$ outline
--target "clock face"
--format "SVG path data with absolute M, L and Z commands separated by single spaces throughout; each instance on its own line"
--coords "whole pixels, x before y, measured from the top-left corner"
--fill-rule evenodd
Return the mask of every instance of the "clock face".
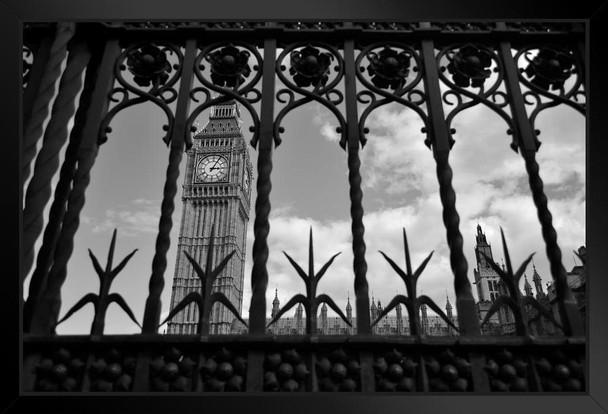
M 223 155 L 210 155 L 203 157 L 199 161 L 196 170 L 196 177 L 198 181 L 209 183 L 225 181 L 228 174 L 228 161 Z

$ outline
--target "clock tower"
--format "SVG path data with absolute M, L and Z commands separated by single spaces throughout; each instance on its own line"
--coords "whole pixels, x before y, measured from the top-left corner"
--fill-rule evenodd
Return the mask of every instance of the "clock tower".
M 171 300 L 171 310 L 191 291 L 200 291 L 200 281 L 183 252 L 187 252 L 205 269 L 212 228 L 215 228 L 213 259 L 215 268 L 232 250 L 236 251 L 215 282 L 213 291 L 222 292 L 241 314 L 242 310 L 247 226 L 249 220 L 252 167 L 247 147 L 240 128 L 240 113 L 236 101 L 229 102 L 211 107 L 207 124 L 195 134 L 192 148 L 188 150 L 182 195 L 183 206 Z M 168 334 L 196 334 L 199 309 L 192 303 L 172 318 L 168 325 Z M 220 303 L 215 303 L 212 310 L 210 325 L 210 334 L 228 334 L 234 315 Z

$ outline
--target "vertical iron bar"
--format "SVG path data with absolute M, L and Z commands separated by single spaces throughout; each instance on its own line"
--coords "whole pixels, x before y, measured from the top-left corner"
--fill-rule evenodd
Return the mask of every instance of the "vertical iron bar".
M 267 262 L 269 254 L 269 250 L 267 240 L 270 228 L 269 221 L 269 215 L 271 210 L 270 195 L 272 187 L 271 183 L 274 119 L 276 41 L 274 37 L 264 39 L 264 49 L 262 83 L 262 97 L 261 101 L 257 168 L 258 172 L 257 193 L 255 208 L 254 233 L 254 242 L 252 251 L 253 265 L 251 277 L 252 294 L 249 312 L 249 333 L 263 335 L 266 330 L 266 293 L 268 282 Z M 263 392 L 263 375 L 264 351 L 256 348 L 248 353 L 248 367 L 246 383 L 246 391 L 251 392 Z M 273 26 L 275 23 L 267 23 L 267 26 Z
M 79 226 L 80 220 L 79 216 L 85 201 L 85 192 L 90 181 L 90 172 L 95 162 L 98 151 L 97 139 L 102 117 L 107 111 L 109 100 L 108 95 L 114 83 L 114 64 L 120 53 L 120 48 L 117 39 L 111 39 L 106 42 L 103 56 L 87 116 L 86 124 L 83 128 L 82 141 L 78 150 L 78 167 L 74 175 L 73 190 L 69 193 L 67 208 L 55 251 L 54 262 L 47 279 L 47 284 L 38 302 L 32 316 L 31 333 L 50 333 L 54 329 L 61 306 L 61 288 L 67 275 L 67 264 L 73 251 L 74 243 L 74 236 Z
M 186 121 L 189 115 L 190 99 L 190 91 L 192 87 L 195 61 L 197 50 L 197 42 L 193 39 L 187 39 L 185 46 L 185 51 L 173 129 L 171 133 L 169 164 L 167 168 L 159 224 L 159 231 L 156 242 L 156 249 L 152 264 L 152 273 L 149 283 L 149 295 L 146 301 L 142 330 L 143 334 L 157 334 L 162 304 L 160 298 L 164 285 L 164 273 L 167 264 L 166 254 L 170 246 L 170 233 L 172 226 L 172 214 L 174 210 L 174 199 L 177 192 L 177 181 L 179 177 L 179 169 L 185 145 L 185 136 L 191 132 L 186 130 Z M 137 357 L 137 364 L 133 382 L 133 390 L 137 392 L 150 391 L 150 362 L 153 354 L 150 350 L 143 350 Z
M 348 144 L 347 148 L 348 154 L 349 190 L 351 205 L 350 209 L 351 217 L 351 227 L 353 239 L 353 252 L 354 258 L 353 265 L 355 277 L 354 286 L 356 300 L 357 330 L 358 334 L 371 334 L 370 315 L 369 311 L 370 307 L 369 299 L 368 284 L 366 277 L 367 265 L 365 258 L 366 246 L 364 239 L 363 208 L 362 202 L 363 194 L 361 186 L 360 161 L 359 155 L 360 135 L 358 117 L 356 91 L 356 76 L 354 39 L 347 39 L 344 43 L 345 87 L 345 101 Z
M 250 318 L 249 333 L 265 334 L 266 326 L 266 292 L 268 281 L 267 262 L 269 254 L 267 239 L 270 227 L 269 222 L 269 215 L 271 210 L 270 193 L 272 188 L 271 175 L 273 166 L 272 161 L 273 125 L 274 111 L 276 38 L 267 38 L 264 42 L 262 97 L 260 115 L 258 158 L 257 169 L 258 167 L 257 195 L 255 207 L 254 236 L 255 238 L 252 251 L 253 265 L 251 279 L 252 295 L 249 314 Z
M 479 320 L 476 310 L 475 303 L 470 282 L 467 276 L 468 266 L 463 250 L 463 239 L 459 229 L 460 218 L 456 208 L 456 194 L 452 185 L 453 172 L 449 164 L 450 142 L 449 132 L 445 121 L 433 42 L 429 39 L 425 39 L 421 42 L 424 67 L 424 79 L 428 102 L 433 154 L 436 161 L 436 171 L 438 179 L 440 196 L 443 207 L 443 219 L 447 234 L 447 240 L 450 250 L 450 262 L 454 277 L 454 284 L 456 296 L 456 306 L 458 314 L 459 329 L 463 335 L 479 335 Z
M 511 44 L 507 41 L 502 41 L 500 45 L 500 55 L 505 68 L 505 81 L 514 123 L 515 133 L 518 140 L 518 147 L 524 160 L 533 199 L 541 226 L 543 238 L 546 245 L 546 252 L 550 264 L 551 274 L 555 282 L 558 306 L 562 323 L 567 335 L 580 336 L 584 335 L 584 324 L 578 306 L 570 288 L 567 283 L 566 271 L 562 263 L 562 254 L 557 242 L 557 234 L 552 223 L 552 216 L 548 207 L 548 200 L 544 192 L 543 185 L 535 155 L 538 149 L 536 144 L 535 133 L 526 112 L 525 103 L 520 87 L 517 65 L 511 53 Z
M 21 284 L 30 271 L 34 258 L 34 245 L 44 227 L 43 213 L 52 193 L 51 182 L 59 166 L 59 160 L 60 152 L 68 137 L 68 123 L 74 114 L 76 97 L 81 90 L 83 84 L 82 75 L 90 59 L 91 53 L 83 40 L 79 40 L 71 45 L 66 67 L 62 75 L 57 96 L 54 101 L 50 120 L 44 132 L 43 144 L 35 161 L 34 172 L 27 189 L 23 214 L 23 266 L 21 276 Z
M 51 47 L 50 53 L 45 70 L 37 90 L 37 95 L 34 100 L 27 122 L 24 126 L 23 139 L 22 174 L 22 186 L 30 175 L 30 165 L 36 154 L 37 143 L 43 132 L 43 125 L 48 115 L 49 109 L 49 105 L 55 94 L 55 85 L 57 80 L 61 74 L 61 67 L 67 53 L 67 46 L 74 34 L 75 30 L 75 23 L 58 23 L 56 36 Z
M 29 295 L 24 307 L 24 315 L 23 319 L 25 332 L 29 331 L 33 310 L 46 286 L 46 282 L 49 270 L 51 266 L 63 219 L 66 211 L 68 198 L 77 164 L 78 149 L 82 140 L 88 117 L 89 108 L 91 104 L 96 82 L 99 75 L 102 53 L 93 53 L 87 67 L 83 90 L 81 94 L 74 120 L 74 126 L 71 131 L 68 145 L 66 149 L 64 162 L 61 168 L 58 182 L 55 189 L 53 201 L 50 208 L 48 221 L 44 232 L 42 244 L 36 258 L 36 266 L 29 283 Z M 24 270 L 24 279 L 27 275 L 28 270 Z
M 172 226 L 172 215 L 175 206 L 174 199 L 177 192 L 177 181 L 180 173 L 179 169 L 185 145 L 185 136 L 191 132 L 186 130 L 186 122 L 188 118 L 190 105 L 190 91 L 192 87 L 194 72 L 194 63 L 197 51 L 196 39 L 187 39 L 185 47 L 185 53 L 176 107 L 175 120 L 171 134 L 169 161 L 166 173 L 166 179 L 163 191 L 163 198 L 161 206 L 161 216 L 159 222 L 159 231 L 156 241 L 156 249 L 152 264 L 152 274 L 149 281 L 149 295 L 146 301 L 143 323 L 143 333 L 150 334 L 157 333 L 162 305 L 160 297 L 164 287 L 164 274 L 167 264 L 166 254 L 170 246 L 170 233 Z
M 347 144 L 348 158 L 350 207 L 351 219 L 351 228 L 353 239 L 352 249 L 353 249 L 354 288 L 356 300 L 357 328 L 358 334 L 371 334 L 369 293 L 366 275 L 367 265 L 365 258 L 366 246 L 364 239 L 365 228 L 363 222 L 364 209 L 362 203 L 363 193 L 361 183 L 359 148 L 360 144 L 360 132 L 359 128 L 356 91 L 355 45 L 353 39 L 345 39 L 344 44 L 345 86 L 345 100 L 348 143 Z M 361 350 L 359 355 L 361 368 L 361 392 L 373 392 L 375 388 L 373 365 L 373 353 L 368 350 Z

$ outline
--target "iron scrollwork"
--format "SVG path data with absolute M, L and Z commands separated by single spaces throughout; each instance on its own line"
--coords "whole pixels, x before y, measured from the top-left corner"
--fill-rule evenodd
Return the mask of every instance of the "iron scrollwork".
M 341 56 L 337 49 L 326 43 L 314 42 L 316 43 L 297 43 L 286 47 L 277 59 L 276 68 L 277 77 L 288 87 L 278 91 L 276 95 L 278 101 L 286 104 L 275 118 L 274 129 L 274 142 L 277 147 L 281 142 L 280 134 L 285 131 L 281 124 L 284 117 L 294 109 L 314 100 L 320 103 L 330 110 L 338 118 L 339 126 L 336 131 L 341 134 L 340 147 L 345 148 L 347 139 L 346 134 L 346 121 L 337 107 L 344 99 L 343 94 L 336 87 L 344 75 L 344 64 Z M 289 79 L 285 73 L 287 67 L 283 64 L 288 54 L 290 58 Z M 294 91 L 305 96 L 297 100 Z M 331 65 L 335 59 L 336 64 L 333 68 L 334 72 L 333 78 Z
M 195 60 L 194 71 L 196 77 L 204 86 L 193 88 L 190 93 L 191 99 L 196 102 L 201 102 L 196 96 L 199 92 L 205 96 L 202 101 L 191 113 L 186 124 L 186 143 L 188 150 L 192 145 L 191 133 L 197 129 L 193 125 L 198 115 L 204 110 L 216 104 L 223 103 L 233 99 L 243 105 L 250 113 L 254 125 L 249 130 L 254 133 L 250 143 L 255 149 L 259 136 L 259 118 L 253 104 L 261 100 L 261 92 L 255 87 L 262 76 L 262 57 L 252 44 L 240 43 L 214 43 L 203 48 Z M 252 68 L 250 65 L 250 58 L 252 54 L 256 60 Z M 218 96 L 211 98 L 210 90 L 216 92 Z M 203 62 L 205 59 L 209 64 L 208 73 L 207 68 Z
M 468 43 L 470 44 L 451 45 L 443 49 L 438 53 L 436 58 L 439 69 L 439 78 L 450 89 L 443 93 L 443 101 L 448 105 L 455 105 L 446 117 L 446 124 L 450 127 L 452 121 L 457 114 L 466 109 L 482 103 L 505 120 L 508 126 L 507 133 L 512 135 L 513 126 L 511 118 L 504 108 L 508 106 L 509 101 L 505 92 L 499 90 L 504 78 L 504 71 L 502 63 L 493 49 L 484 45 Z M 450 147 L 455 143 L 452 136 L 457 130 L 450 128 Z M 513 140 L 510 147 L 516 151 L 517 145 L 516 138 L 513 134 Z M 456 102 L 451 101 L 449 97 L 454 97 Z M 463 100 L 463 96 L 468 97 L 468 101 Z
M 170 142 L 170 135 L 174 122 L 174 115 L 169 106 L 177 97 L 177 91 L 174 87 L 181 75 L 183 63 L 183 55 L 178 45 L 162 42 L 145 42 L 135 44 L 126 48 L 117 60 L 115 66 L 115 75 L 119 85 L 110 92 L 110 100 L 117 103 L 107 114 L 102 121 L 98 141 L 99 146 L 107 141 L 107 134 L 112 131 L 110 124 L 116 114 L 126 108 L 147 101 L 151 101 L 163 110 L 167 117 L 167 124 L 163 125 L 164 135 L 163 140 L 168 146 Z M 167 53 L 176 56 L 178 62 L 172 65 L 167 57 Z M 125 77 L 126 70 L 130 74 L 131 80 Z M 137 97 L 129 97 L 133 94 Z
M 586 106 L 582 75 L 583 71 L 581 64 L 569 49 L 545 46 L 532 46 L 518 51 L 514 58 L 518 65 L 525 64 L 525 67 L 519 67 L 519 80 L 528 90 L 522 94 L 527 105 L 535 105 L 529 117 L 533 129 L 537 116 L 544 110 L 562 104 L 567 105 L 585 116 Z M 536 135 L 541 132 L 535 129 Z M 537 139 L 537 147 L 541 145 Z
M 358 103 L 369 104 L 360 116 L 359 125 L 362 146 L 366 141 L 365 134 L 369 132 L 365 125 L 368 116 L 377 108 L 392 102 L 397 102 L 415 111 L 423 121 L 425 126 L 421 132 L 428 130 L 428 117 L 421 107 L 426 101 L 425 93 L 417 88 L 421 83 L 423 76 L 421 69 L 422 65 L 417 52 L 410 46 L 399 43 L 382 44 L 376 43 L 364 48 L 359 54 L 354 65 L 359 68 L 357 79 L 368 89 L 358 92 L 357 97 Z M 363 66 L 363 58 L 368 61 L 368 66 Z M 378 99 L 376 95 L 380 95 L 383 99 Z M 364 76 L 366 71 L 369 76 Z

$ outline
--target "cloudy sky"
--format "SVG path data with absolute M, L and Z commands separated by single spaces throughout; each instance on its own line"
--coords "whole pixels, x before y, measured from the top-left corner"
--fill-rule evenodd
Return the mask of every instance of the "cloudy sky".
M 305 292 L 304 285 L 282 252 L 286 252 L 306 269 L 308 258 L 308 233 L 312 226 L 315 249 L 315 270 L 319 269 L 335 253 L 341 252 L 319 285 L 318 293 L 328 293 L 343 310 L 349 294 L 354 307 L 350 211 L 346 152 L 339 147 L 334 116 L 322 106 L 314 103 L 297 109 L 284 119 L 283 144 L 274 152 L 273 161 L 269 246 L 267 308 L 269 314 L 276 287 L 283 305 L 295 294 Z M 454 305 L 455 297 L 434 161 L 420 130 L 422 123 L 414 112 L 395 104 L 377 109 L 368 119 L 368 143 L 361 152 L 366 253 L 368 284 L 375 299 L 386 305 L 395 294 L 405 294 L 404 284 L 378 252 L 382 251 L 405 269 L 402 228 L 406 228 L 414 270 L 431 251 L 435 252 L 419 282 L 419 290 L 432 298 L 444 309 L 447 295 Z M 124 110 L 114 120 L 108 142 L 102 146 L 94 168 L 63 292 L 63 314 L 87 292 L 98 292 L 98 280 L 86 251 L 90 248 L 104 266 L 113 229 L 118 228 L 115 264 L 134 249 L 140 249 L 113 283 L 112 290 L 122 295 L 141 322 L 147 296 L 169 150 L 161 140 L 164 114 L 150 103 Z M 536 252 L 535 264 L 545 284 L 551 280 L 543 239 L 528 185 L 523 159 L 511 150 L 505 124 L 497 115 L 479 105 L 458 115 L 453 122 L 456 142 L 450 156 L 465 254 L 469 265 L 469 279 L 473 282 L 475 232 L 477 223 L 483 227 L 498 262 L 503 257 L 499 227 L 504 229 L 514 266 L 518 266 L 531 252 Z M 537 156 L 566 269 L 570 270 L 575 263 L 572 252 L 585 243 L 585 171 L 584 118 L 569 108 L 557 107 L 540 116 L 537 123 L 542 144 Z M 181 187 L 186 156 L 182 165 L 162 301 L 164 314 L 168 313 L 181 214 Z M 139 328 L 115 305 L 111 305 L 107 315 L 105 333 L 136 333 Z M 89 333 L 94 308 L 89 305 L 58 327 L 58 333 Z M 253 237 L 253 210 L 248 232 L 243 317 L 248 318 Z M 244 110 L 243 130 L 248 132 L 249 118 Z M 257 166 L 257 152 L 250 148 L 253 165 Z M 206 122 L 207 113 L 198 118 L 201 126 Z M 252 203 L 256 196 L 254 180 Z

